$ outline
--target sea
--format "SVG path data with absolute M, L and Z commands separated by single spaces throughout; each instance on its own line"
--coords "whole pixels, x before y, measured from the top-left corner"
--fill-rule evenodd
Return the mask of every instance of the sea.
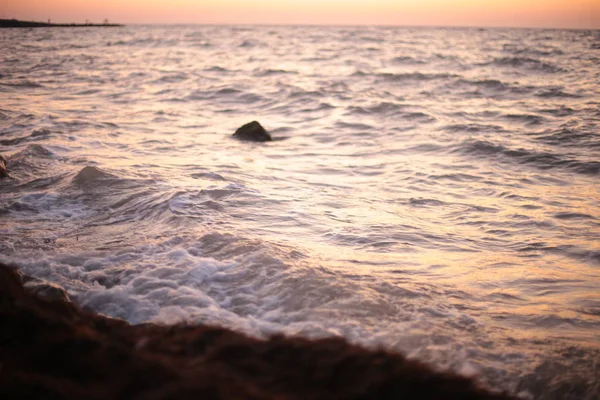
M 262 338 L 280 334 L 317 338 L 337 336 L 370 348 L 394 350 L 438 368 L 472 377 L 488 388 L 508 391 L 525 399 L 600 399 L 600 30 L 569 30 L 396 27 L 308 26 L 135 25 L 111 28 L 0 29 L 0 152 L 7 160 L 10 177 L 0 180 L 0 262 L 16 265 L 23 273 L 63 286 L 76 304 L 92 311 L 138 324 L 212 324 Z M 256 119 L 273 135 L 273 142 L 253 143 L 231 138 L 237 128 Z

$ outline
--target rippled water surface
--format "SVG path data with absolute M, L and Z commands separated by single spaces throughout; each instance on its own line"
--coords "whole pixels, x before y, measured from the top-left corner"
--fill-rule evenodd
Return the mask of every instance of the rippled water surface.
M 201 322 L 218 324 L 257 336 L 280 332 L 310 336 L 341 335 L 356 343 L 393 349 L 441 367 L 476 376 L 487 385 L 540 399 L 598 399 L 600 389 L 600 31 L 372 28 L 179 26 L 132 26 L 112 29 L 5 29 L 0 32 L 0 153 L 7 158 L 11 177 L 0 182 L 0 261 L 15 264 L 26 273 L 62 284 L 83 307 L 133 322 Z M 229 138 L 238 126 L 258 119 L 277 140 L 264 144 L 243 143 Z

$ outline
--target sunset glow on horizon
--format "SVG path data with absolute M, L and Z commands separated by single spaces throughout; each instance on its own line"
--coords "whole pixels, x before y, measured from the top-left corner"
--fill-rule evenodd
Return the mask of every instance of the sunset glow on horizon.
M 504 1 L 494 0 L 484 2 L 473 0 L 424 0 L 419 2 L 407 0 L 292 0 L 285 1 L 265 0 L 99 0 L 82 1 L 71 0 L 9 0 L 0 5 L 0 18 L 63 22 L 101 22 L 106 18 L 113 22 L 126 23 L 198 23 L 221 24 L 285 24 L 402 25 L 502 27 L 600 28 L 600 2 L 593 0 L 540 0 L 526 1 L 508 0 Z

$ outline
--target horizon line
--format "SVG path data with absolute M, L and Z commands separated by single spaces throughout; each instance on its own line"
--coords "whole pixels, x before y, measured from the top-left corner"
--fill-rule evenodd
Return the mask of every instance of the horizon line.
M 324 23 L 254 23 L 232 22 L 121 22 L 112 20 L 108 18 L 109 23 L 125 26 L 145 26 L 149 25 L 172 26 L 189 26 L 193 25 L 216 26 L 237 26 L 260 27 L 368 27 L 391 28 L 429 28 L 446 29 L 450 28 L 459 29 L 513 29 L 536 30 L 566 30 L 589 31 L 599 31 L 600 27 L 596 28 L 568 27 L 544 26 L 508 26 L 494 25 L 490 26 L 470 25 L 455 25 L 399 24 L 398 25 L 388 24 L 357 23 L 353 24 L 337 23 L 326 24 Z M 11 20 L 15 20 L 23 22 L 35 22 L 46 23 L 50 20 L 52 24 L 76 24 L 79 22 L 73 21 L 65 22 L 60 20 L 55 21 L 50 18 L 43 20 L 37 20 L 33 19 L 27 20 L 11 17 L 0 17 L 0 19 Z M 101 24 L 87 19 L 88 23 L 93 24 Z

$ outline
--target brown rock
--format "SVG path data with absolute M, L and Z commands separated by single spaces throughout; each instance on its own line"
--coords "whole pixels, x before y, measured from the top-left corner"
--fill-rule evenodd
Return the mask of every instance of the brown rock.
M 29 279 L 24 285 L 25 288 L 32 293 L 33 293 L 40 297 L 49 301 L 62 301 L 69 302 L 70 298 L 68 294 L 65 289 L 58 285 L 44 280 L 38 279 Z
M 233 136 L 235 138 L 242 140 L 258 142 L 272 141 L 272 138 L 268 132 L 264 129 L 260 123 L 256 121 L 251 121 L 253 122 L 248 123 L 237 129 Z

